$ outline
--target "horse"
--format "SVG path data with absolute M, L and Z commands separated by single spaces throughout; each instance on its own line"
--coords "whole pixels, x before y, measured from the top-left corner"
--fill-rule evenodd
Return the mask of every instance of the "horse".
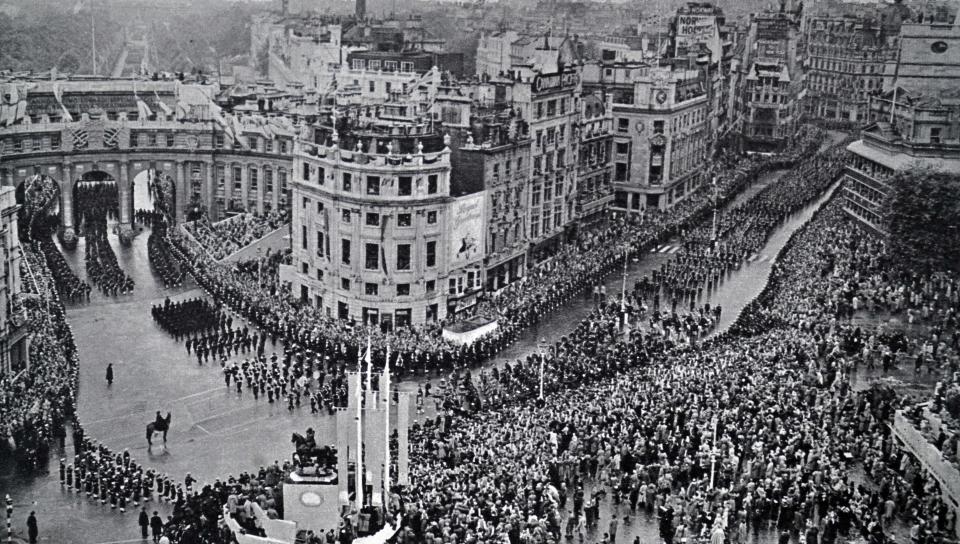
M 168 412 L 165 418 L 161 418 L 162 423 L 158 425 L 158 421 L 151 422 L 146 427 L 146 438 L 149 446 L 152 446 L 152 437 L 153 433 L 158 431 L 163 433 L 163 442 L 166 443 L 167 439 L 167 433 L 169 429 L 171 420 L 172 418 L 171 413 Z

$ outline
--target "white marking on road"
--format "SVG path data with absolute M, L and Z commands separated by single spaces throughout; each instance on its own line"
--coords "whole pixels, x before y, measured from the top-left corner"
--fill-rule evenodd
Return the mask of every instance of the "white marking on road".
M 768 258 L 768 256 L 767 255 L 763 255 L 759 257 L 756 262 L 759 263 L 761 263 L 767 260 Z
M 675 246 L 669 253 L 673 254 L 674 253 L 678 252 L 681 249 L 680 246 Z
M 664 253 L 668 252 L 671 247 L 670 245 L 666 245 L 658 252 L 660 253 Z
M 125 419 L 136 416 L 138 417 L 151 411 L 154 411 L 151 409 L 135 412 L 131 412 L 123 415 L 86 422 L 83 424 L 88 426 L 113 421 Z M 199 392 L 169 401 L 171 404 L 175 404 L 184 400 L 194 397 L 211 393 L 217 391 L 221 391 L 224 387 L 217 387 L 208 390 Z
M 750 263 L 754 261 L 758 256 L 758 254 L 754 254 L 749 258 L 747 260 L 748 263 Z
M 654 253 L 658 252 L 662 250 L 666 247 L 668 247 L 668 245 L 667 244 L 663 244 L 652 250 L 652 253 Z
M 209 435 L 212 435 L 212 433 L 211 433 L 199 424 L 197 424 L 193 425 L 205 433 Z

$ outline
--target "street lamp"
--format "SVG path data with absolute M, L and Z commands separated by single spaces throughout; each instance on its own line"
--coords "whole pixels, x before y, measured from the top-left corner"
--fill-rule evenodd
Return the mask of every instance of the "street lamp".
M 711 461 L 710 484 L 710 489 L 714 489 L 714 479 L 716 458 L 719 452 L 716 446 L 716 437 L 718 421 L 717 416 L 714 416 L 712 420 L 713 426 L 713 437 L 711 447 Z

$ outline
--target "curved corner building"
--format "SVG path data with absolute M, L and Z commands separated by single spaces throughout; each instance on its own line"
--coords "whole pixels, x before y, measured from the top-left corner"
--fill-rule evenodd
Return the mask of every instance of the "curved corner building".
M 446 137 L 434 129 L 431 122 L 384 116 L 330 120 L 313 128 L 310 140 L 296 143 L 292 184 L 292 265 L 284 271 L 283 279 L 291 284 L 292 294 L 334 317 L 384 327 L 418 325 L 444 319 L 463 297 L 481 288 L 482 278 L 484 201 L 482 193 L 454 199 L 450 191 L 451 154 Z

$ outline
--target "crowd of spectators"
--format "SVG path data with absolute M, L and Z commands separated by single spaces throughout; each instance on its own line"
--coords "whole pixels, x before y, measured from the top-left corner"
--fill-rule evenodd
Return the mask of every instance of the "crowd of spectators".
M 477 312 L 499 319 L 497 331 L 468 346 L 452 343 L 442 338 L 442 323 L 432 323 L 422 326 L 396 326 L 389 330 L 325 316 L 320 309 L 294 301 L 283 289 L 276 274 L 262 272 L 264 263 L 274 268 L 283 255 L 275 254 L 256 261 L 236 264 L 216 262 L 203 242 L 198 243 L 177 232 L 171 232 L 171 241 L 181 259 L 204 289 L 262 330 L 314 353 L 329 351 L 329 345 L 342 346 L 342 351 L 354 353 L 372 338 L 376 364 L 382 364 L 388 343 L 395 354 L 391 365 L 401 376 L 419 372 L 446 371 L 473 365 L 490 357 L 511 344 L 524 329 L 538 322 L 561 304 L 593 286 L 597 280 L 618 266 L 625 252 L 634 257 L 655 244 L 704 219 L 714 203 L 721 207 L 761 175 L 775 169 L 788 167 L 815 154 L 825 138 L 823 131 L 808 129 L 802 133 L 794 152 L 776 157 L 756 157 L 722 160 L 717 163 L 716 193 L 706 189 L 689 196 L 668 213 L 652 213 L 641 222 L 621 219 L 586 235 L 576 246 L 567 247 L 545 264 L 532 270 L 524 278 L 479 302 Z M 255 276 L 247 272 L 253 268 L 259 270 Z
M 210 256 L 214 260 L 218 261 L 227 257 L 275 230 L 288 221 L 286 211 L 271 211 L 260 216 L 255 214 L 242 214 L 212 224 L 206 216 L 185 225 L 186 229 Z

